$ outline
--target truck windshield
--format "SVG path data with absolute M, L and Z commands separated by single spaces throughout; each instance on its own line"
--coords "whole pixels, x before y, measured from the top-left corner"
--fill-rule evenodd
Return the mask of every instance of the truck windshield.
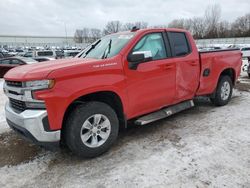
M 89 46 L 83 51 L 79 57 L 82 58 L 86 58 L 103 59 L 112 57 L 118 54 L 125 45 L 133 38 L 134 34 L 135 33 L 129 33 L 125 34 L 118 34 L 108 35 L 98 40 Z

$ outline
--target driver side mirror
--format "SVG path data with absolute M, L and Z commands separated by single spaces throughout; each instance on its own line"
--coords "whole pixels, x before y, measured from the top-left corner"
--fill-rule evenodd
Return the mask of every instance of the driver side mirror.
M 136 70 L 138 66 L 140 63 L 144 63 L 152 60 L 152 55 L 151 51 L 136 51 L 138 52 L 134 52 L 130 54 L 129 53 L 128 59 L 127 59 L 129 63 L 129 68 L 133 70 Z

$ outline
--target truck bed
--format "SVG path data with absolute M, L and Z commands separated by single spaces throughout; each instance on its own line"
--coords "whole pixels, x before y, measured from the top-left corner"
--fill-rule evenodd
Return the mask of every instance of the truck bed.
M 240 75 L 241 68 L 242 62 L 241 57 L 242 59 L 242 54 L 240 50 L 238 49 L 221 49 L 223 50 L 202 51 L 199 52 L 201 70 L 200 75 L 200 83 L 197 95 L 207 95 L 213 93 L 216 88 L 217 82 L 218 84 L 219 76 L 224 71 L 230 71 L 233 77 L 236 78 Z M 234 82 L 236 82 L 236 79 L 234 79 Z

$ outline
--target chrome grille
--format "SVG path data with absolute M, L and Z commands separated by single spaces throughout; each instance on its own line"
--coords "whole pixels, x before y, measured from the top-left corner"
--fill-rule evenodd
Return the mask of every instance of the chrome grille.
M 18 81 L 11 81 L 7 80 L 5 81 L 7 85 L 8 86 L 13 87 L 17 87 L 21 88 L 23 86 L 22 82 Z
M 27 107 L 26 108 L 25 102 L 10 98 L 9 97 L 10 104 L 13 109 L 19 112 L 21 112 L 25 111 Z

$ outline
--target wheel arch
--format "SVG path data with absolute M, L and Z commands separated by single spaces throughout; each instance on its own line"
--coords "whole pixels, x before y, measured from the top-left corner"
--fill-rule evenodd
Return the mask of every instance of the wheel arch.
M 229 76 L 231 78 L 233 85 L 234 86 L 236 82 L 236 71 L 232 68 L 225 68 L 219 75 L 217 79 L 217 81 L 214 89 L 212 94 L 208 95 L 212 98 L 216 97 L 215 96 L 215 93 L 221 77 L 224 76 Z
M 102 102 L 108 105 L 112 108 L 113 108 L 117 115 L 119 120 L 119 124 L 120 128 L 126 128 L 127 124 L 126 126 L 127 119 L 126 121 L 126 116 L 124 113 L 124 106 L 121 98 L 116 92 L 106 90 L 108 91 L 100 91 L 87 94 L 84 95 L 77 98 L 70 103 L 67 108 L 64 114 L 62 126 L 62 130 L 64 130 L 66 120 L 74 108 L 83 103 L 91 101 L 95 101 Z
M 231 79 L 234 86 L 236 82 L 236 71 L 232 68 L 227 68 L 223 70 L 219 76 L 218 81 L 217 79 L 217 84 L 218 84 L 220 77 L 224 75 L 229 76 Z

